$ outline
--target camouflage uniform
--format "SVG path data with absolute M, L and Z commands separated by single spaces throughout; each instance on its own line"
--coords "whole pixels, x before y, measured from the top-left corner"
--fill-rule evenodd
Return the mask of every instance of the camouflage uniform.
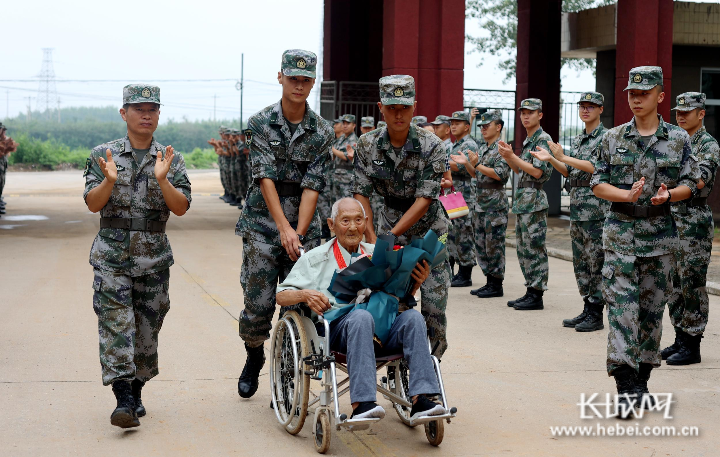
M 355 158 L 355 178 L 353 188 L 354 193 L 369 197 L 375 192 L 385 199 L 385 207 L 378 220 L 378 234 L 387 233 L 393 228 L 417 198 L 431 198 L 432 202 L 425 215 L 398 239 L 398 244 L 407 245 L 414 236 L 423 236 L 431 229 L 441 237 L 447 237 L 449 220 L 438 198 L 440 191 L 440 181 L 445 168 L 445 150 L 436 135 L 410 124 L 407 140 L 398 156 L 393 150 L 386 126 L 363 135 L 359 140 Z M 447 348 L 446 328 L 448 323 L 445 314 L 450 284 L 450 270 L 448 261 L 433 269 L 421 288 L 421 306 L 428 328 L 434 328 L 434 334 L 431 339 L 431 348 L 437 347 L 435 354 L 440 358 Z M 380 79 L 380 96 L 383 104 L 412 104 L 415 94 L 413 77 L 394 74 Z
M 505 187 L 510 175 L 510 167 L 499 154 L 497 141 L 490 145 L 484 142 L 479 148 L 478 157 L 478 164 L 493 169 L 500 179 L 496 180 L 476 171 L 477 184 L 476 197 L 474 211 L 475 241 L 477 261 L 486 277 L 491 276 L 495 278 L 504 279 L 506 261 L 505 255 L 506 232 L 508 221 L 509 204 Z M 484 125 L 501 119 L 501 111 L 492 111 L 483 114 L 478 125 Z
M 414 116 L 411 121 L 411 124 L 415 125 L 420 124 L 427 123 L 427 117 L 425 116 Z
M 98 318 L 100 358 L 104 385 L 108 385 L 119 379 L 138 379 L 145 382 L 158 374 L 158 334 L 170 305 L 168 292 L 170 272 L 169 267 L 174 263 L 172 251 L 165 232 L 165 226 L 170 214 L 154 172 L 157 151 L 165 152 L 165 147 L 153 140 L 149 152 L 136 163 L 128 136 L 95 147 L 86 163 L 84 198 L 105 179 L 98 162 L 99 157 L 106 158 L 106 150 L 110 149 L 118 171 L 118 177 L 109 200 L 101 210 L 100 230 L 93 243 L 90 254 L 90 264 L 94 267 L 93 296 L 93 307 Z M 167 178 L 173 186 L 184 194 L 190 206 L 191 188 L 182 154 L 175 153 Z M 159 88 L 152 86 L 127 86 L 124 90 L 124 103 L 159 102 Z
M 3 192 L 6 180 L 6 175 L 8 164 L 8 160 L 6 155 L 0 155 L 0 197 L 2 197 Z
M 670 190 L 680 185 L 688 186 L 695 194 L 699 175 L 697 164 L 691 158 L 690 138 L 682 128 L 666 123 L 658 114 L 659 126 L 646 145 L 635 124 L 635 120 L 611 129 L 604 135 L 591 186 L 606 183 L 627 191 L 643 176 L 646 180 L 637 204 L 613 203 L 605 221 L 603 235 L 605 262 L 602 270 L 603 280 L 603 297 L 608 306 L 608 321 L 610 329 L 608 336 L 607 369 L 609 375 L 626 365 L 637 371 L 642 363 L 655 367 L 660 366 L 659 346 L 662 330 L 662 318 L 666 293 L 671 287 L 672 254 L 677 247 L 678 233 L 668 205 L 651 206 L 651 199 L 664 182 Z M 649 90 L 663 81 L 660 67 L 639 67 L 630 71 L 630 84 L 627 89 Z M 639 215 L 632 217 L 628 212 Z
M 218 154 L 218 167 L 220 176 L 221 184 L 224 190 L 224 194 L 229 196 L 231 193 L 227 182 L 226 169 L 226 157 L 222 155 Z M 219 132 L 221 136 L 220 141 L 222 141 L 222 136 L 225 132 L 225 128 L 221 126 L 219 129 Z
M 305 116 L 292 135 L 282 112 L 281 101 L 253 115 L 249 120 L 245 132 L 246 141 L 249 146 L 253 181 L 247 194 L 247 199 L 236 227 L 236 235 L 243 237 L 243 261 L 240 278 L 244 293 L 244 308 L 240 316 L 239 332 L 248 347 L 259 347 L 268 339 L 276 304 L 275 297 L 278 280 L 282 281 L 294 265 L 281 244 L 280 235 L 261 192 L 259 183 L 261 179 L 268 178 L 274 181 L 279 190 L 283 187 L 291 189 L 287 192 L 277 191 L 286 218 L 293 228 L 297 227 L 302 189 L 309 189 L 322 193 L 326 185 L 330 148 L 335 135 L 331 125 L 306 106 Z M 316 210 L 305 237 L 304 248 L 309 250 L 320 245 L 321 223 Z M 292 51 L 292 55 L 307 62 L 302 68 L 315 67 L 316 56 L 305 51 Z
M 580 294 L 587 303 L 596 305 L 602 303 L 602 293 L 601 284 L 604 253 L 602 246 L 602 238 L 604 219 L 610 205 L 609 201 L 595 197 L 590 186 L 591 174 L 566 164 L 568 172 L 566 184 L 570 189 L 570 231 L 572 246 L 574 271 Z M 571 150 L 566 152 L 569 157 L 590 162 L 594 165 L 599 155 L 600 144 L 607 129 L 601 124 L 589 134 L 583 131 L 573 139 Z M 580 101 L 602 106 L 605 98 L 600 94 L 595 92 L 588 92 L 581 95 Z
M 352 196 L 353 164 L 353 160 L 344 160 L 334 157 L 334 172 L 332 176 L 333 194 L 334 202 L 342 198 Z M 347 147 L 351 146 L 354 150 L 357 146 L 358 138 L 354 131 L 348 136 L 343 135 L 339 138 L 335 148 L 339 150 L 345 154 L 347 159 Z M 344 122 L 355 123 L 356 119 L 354 115 L 347 114 L 339 118 Z
M 529 152 L 541 147 L 549 151 L 548 141 L 552 138 L 539 127 L 535 133 L 524 140 L 520 158 L 542 171 L 542 175 L 537 179 L 521 170 L 518 174 L 518 183 L 513 200 L 512 212 L 517 216 L 516 226 L 517 254 L 521 269 L 525 279 L 525 287 L 540 290 L 547 290 L 549 268 L 546 245 L 547 221 L 547 213 L 548 205 L 547 196 L 541 185 L 548 181 L 552 173 L 553 167 L 549 164 L 533 157 Z M 537 99 L 528 99 L 523 101 L 518 109 L 541 109 L 541 101 Z
M 249 155 L 247 155 L 242 151 L 247 147 L 244 141 L 240 140 L 235 144 L 238 150 L 237 162 L 238 164 L 238 197 L 246 198 L 247 193 L 250 183 L 250 174 Z
M 451 171 L 455 191 L 461 192 L 470 210 L 468 216 L 453 219 L 448 239 L 448 252 L 460 266 L 471 267 L 475 265 L 476 252 L 474 239 L 475 235 L 473 227 L 474 205 L 476 198 L 476 185 L 472 182 L 472 178 L 464 165 L 458 165 L 458 171 Z M 478 152 L 478 145 L 469 134 L 455 142 L 450 153 L 452 155 L 462 154 L 467 156 L 467 151 Z M 469 115 L 463 111 L 453 112 L 452 119 L 469 122 Z
M 710 261 L 714 231 L 714 224 L 712 212 L 706 201 L 713 188 L 716 170 L 720 161 L 720 150 L 717 142 L 702 126 L 691 138 L 692 153 L 698 162 L 702 179 L 705 184 L 704 188 L 698 191 L 695 201 L 684 201 L 671 204 L 672 214 L 677 226 L 679 235 L 679 249 L 675 252 L 676 264 L 673 275 L 673 291 L 668 300 L 668 309 L 673 326 L 692 336 L 703 335 L 708 320 L 709 302 L 706 287 L 707 272 Z M 705 108 L 705 95 L 700 93 L 685 93 L 677 97 L 678 105 L 673 109 L 684 111 Z

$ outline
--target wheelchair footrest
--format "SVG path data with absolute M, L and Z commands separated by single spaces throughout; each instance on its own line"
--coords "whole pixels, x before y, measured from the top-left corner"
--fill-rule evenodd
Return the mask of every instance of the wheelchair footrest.
M 364 418 L 362 419 L 348 419 L 342 422 L 337 422 L 337 428 L 339 429 L 342 427 L 349 431 L 357 431 L 364 430 L 368 429 L 371 425 L 380 421 L 382 419 L 376 418 Z
M 422 416 L 410 421 L 410 426 L 412 426 L 429 423 L 434 421 L 447 419 L 455 417 L 455 414 L 451 413 L 446 413 L 446 414 L 434 416 Z

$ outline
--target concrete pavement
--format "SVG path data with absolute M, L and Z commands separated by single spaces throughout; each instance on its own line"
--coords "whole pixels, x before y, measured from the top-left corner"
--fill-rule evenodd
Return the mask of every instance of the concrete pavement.
M 140 427 L 127 432 L 111 426 L 108 418 L 114 406 L 112 391 L 101 385 L 96 320 L 92 307 L 92 269 L 86 260 L 99 224 L 99 215 L 89 213 L 81 198 L 83 180 L 79 171 L 64 172 L 10 173 L 5 193 L 9 211 L 0 221 L 0 455 L 314 455 L 310 420 L 298 436 L 290 436 L 280 428 L 269 406 L 270 396 L 266 364 L 257 396 L 249 400 L 239 399 L 235 386 L 246 356 L 237 333 L 237 317 L 243 305 L 240 285 L 241 241 L 233 232 L 239 211 L 216 198 L 220 190 L 217 171 L 194 171 L 190 174 L 195 197 L 187 216 L 171 218 L 167 229 L 175 256 L 170 289 L 171 307 L 160 337 L 160 375 L 147 384 L 142 396 L 148 412 Z M 458 417 L 445 427 L 445 440 L 438 449 L 427 445 L 422 428 L 408 429 L 392 413 L 390 403 L 380 398 L 389 415 L 373 430 L 354 433 L 334 431 L 329 455 L 544 456 L 712 456 L 720 446 L 717 425 L 720 421 L 719 338 L 713 315 L 703 343 L 703 363 L 689 367 L 662 367 L 652 372 L 651 391 L 675 393 L 671 420 L 656 411 L 635 422 L 641 426 L 698 426 L 700 437 L 554 437 L 550 426 L 615 426 L 614 419 L 580 419 L 580 393 L 614 393 L 614 381 L 604 373 L 606 331 L 583 334 L 561 327 L 562 319 L 576 315 L 581 307 L 570 262 L 550 258 L 550 290 L 545 294 L 545 311 L 519 312 L 505 306 L 507 300 L 524 294 L 523 281 L 513 248 L 508 248 L 508 268 L 504 297 L 484 301 L 468 295 L 469 289 L 451 289 L 448 311 L 450 346 L 442 364 L 450 404 L 458 407 Z M 342 411 L 350 413 L 349 398 L 341 398 Z M 480 285 L 482 274 L 475 268 L 473 282 Z M 662 345 L 671 343 L 672 331 L 667 331 Z M 720 298 L 711 296 L 713 314 Z M 671 330 L 666 312 L 665 329 Z

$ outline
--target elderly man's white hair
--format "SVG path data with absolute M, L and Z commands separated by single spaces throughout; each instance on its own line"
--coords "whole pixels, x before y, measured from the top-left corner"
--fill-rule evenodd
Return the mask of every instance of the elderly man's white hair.
M 356 203 L 361 209 L 364 217 L 366 217 L 365 209 L 360 201 L 352 197 L 344 197 L 334 203 L 331 210 L 331 218 L 334 222 L 338 214 L 340 204 L 344 201 L 352 201 Z

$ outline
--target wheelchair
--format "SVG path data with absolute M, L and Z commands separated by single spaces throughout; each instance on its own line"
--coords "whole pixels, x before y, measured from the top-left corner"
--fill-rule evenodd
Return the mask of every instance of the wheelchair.
M 272 405 L 278 420 L 287 432 L 294 435 L 301 431 L 312 406 L 317 405 L 313 412 L 313 434 L 316 451 L 323 454 L 329 450 L 332 428 L 353 431 L 364 430 L 381 419 L 374 418 L 351 419 L 345 414 L 340 414 L 338 398 L 349 391 L 349 377 L 338 382 L 337 369 L 348 374 L 345 355 L 330 350 L 330 336 L 329 322 L 320 316 L 319 320 L 325 328 L 324 337 L 319 336 L 315 326 L 311 319 L 300 314 L 295 310 L 287 310 L 280 318 L 271 336 L 270 377 Z M 376 390 L 393 403 L 393 408 L 402 422 L 409 427 L 424 425 L 426 438 L 432 446 L 440 446 L 444 436 L 444 420 L 448 423 L 456 416 L 457 408 L 449 408 L 439 364 L 436 357 L 431 355 L 440 388 L 440 399 L 447 413 L 443 415 L 422 417 L 412 421 L 410 413 L 412 405 L 409 393 L 409 370 L 402 354 L 376 357 L 376 371 L 387 368 L 387 375 L 382 377 Z M 320 381 L 319 395 L 310 400 L 310 381 Z

